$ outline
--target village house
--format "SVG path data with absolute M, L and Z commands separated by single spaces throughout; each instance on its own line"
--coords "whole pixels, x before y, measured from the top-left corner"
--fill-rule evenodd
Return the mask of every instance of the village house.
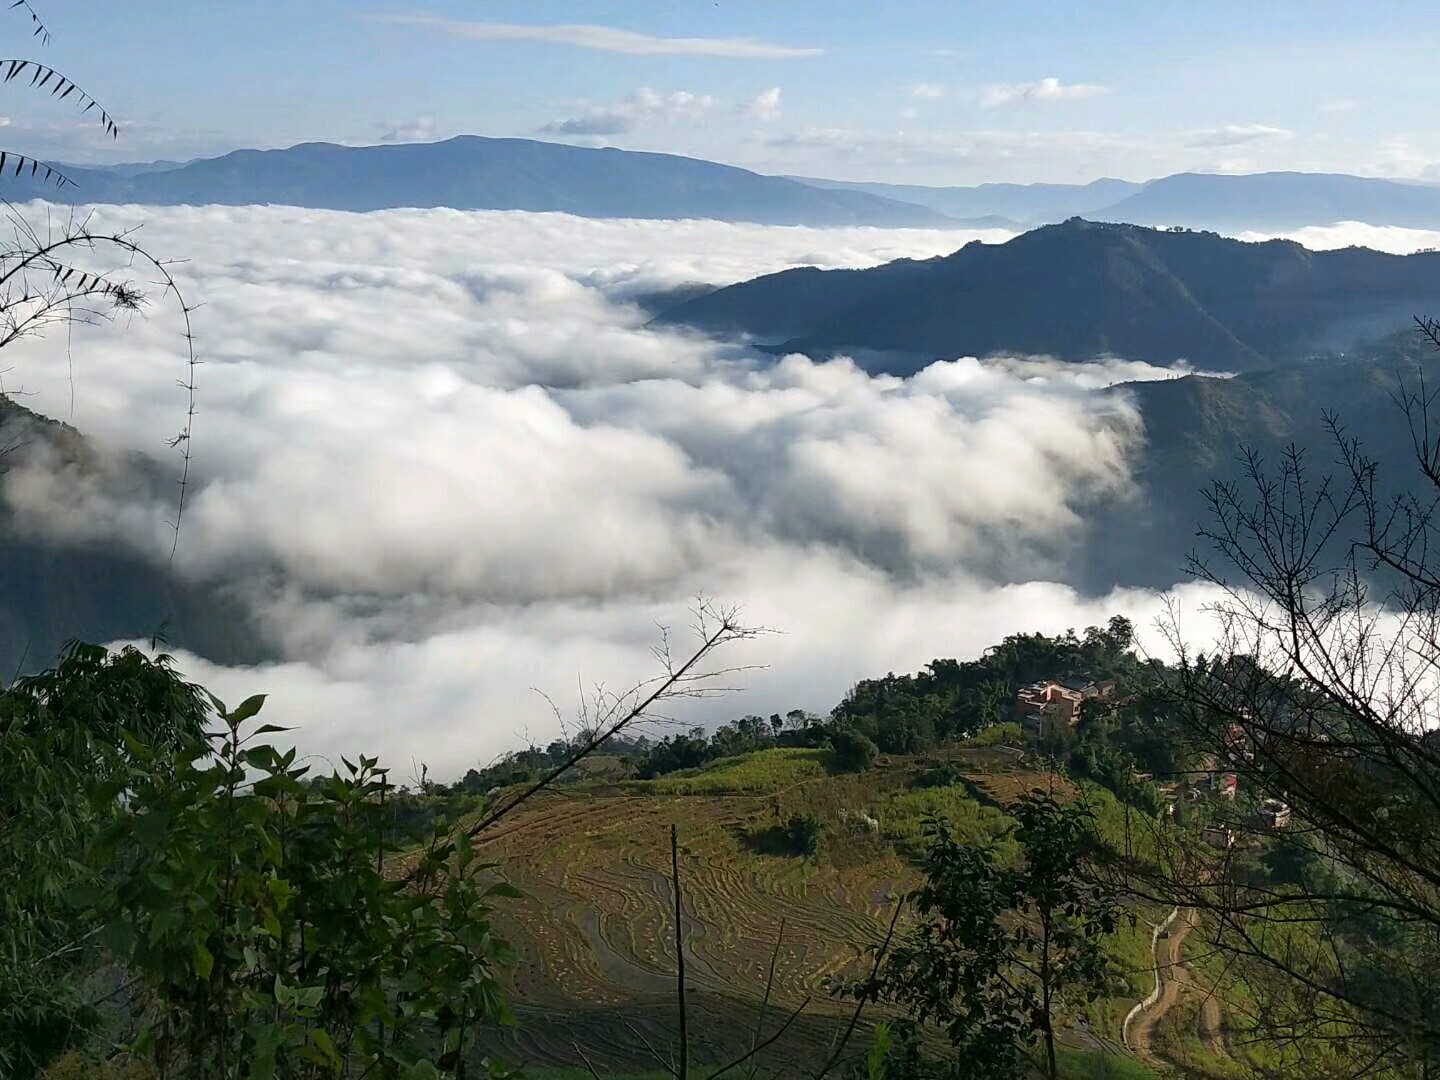
M 1076 727 L 1081 717 L 1082 694 L 1057 681 L 1041 681 L 1021 689 L 1017 696 L 1017 710 L 1023 721 L 1041 729 L 1057 726 Z
M 1062 680 L 1042 680 L 1021 689 L 1017 695 L 1016 709 L 1022 720 L 1042 729 L 1054 725 L 1062 725 L 1074 728 L 1080 721 L 1083 702 L 1092 699 L 1107 700 L 1113 697 L 1117 685 L 1113 680 L 1066 679 Z
M 1290 823 L 1292 814 L 1291 809 L 1286 803 L 1278 799 L 1268 798 L 1261 802 L 1257 812 L 1257 816 L 1261 825 L 1271 830 L 1280 830 L 1286 828 Z

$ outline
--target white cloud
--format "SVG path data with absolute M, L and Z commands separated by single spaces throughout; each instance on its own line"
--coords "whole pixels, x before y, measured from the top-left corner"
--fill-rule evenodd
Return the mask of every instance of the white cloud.
M 1063 83 L 1055 77 L 1048 77 L 1032 82 L 992 84 L 980 88 L 977 101 L 981 107 L 988 109 L 1017 104 L 1044 103 L 1087 99 L 1108 93 L 1110 88 L 1102 85 L 1085 83 Z
M 920 82 L 911 87 L 911 93 L 914 98 L 931 100 L 943 98 L 946 92 L 945 88 L 942 84 L 930 82 Z
M 1185 134 L 1184 141 L 1186 146 L 1198 148 L 1229 147 L 1290 140 L 1294 139 L 1294 133 L 1286 129 L 1262 124 L 1231 124 L 1218 127 L 1194 130 Z
M 989 361 L 991 366 L 1033 384 L 1058 383 L 1089 390 L 1100 389 L 1124 383 L 1170 380 L 1196 374 L 1212 377 L 1230 377 L 1231 373 L 1215 371 L 1198 371 L 1182 360 L 1167 368 L 1145 362 L 1110 358 L 1083 364 L 1047 357 L 1028 356 L 1024 357 L 999 357 Z
M 769 121 L 777 119 L 781 112 L 781 89 L 778 85 L 762 91 L 749 101 L 745 108 L 746 113 L 750 118 L 761 121 Z
M 437 134 L 436 124 L 433 116 L 423 115 L 404 122 L 383 122 L 377 125 L 379 143 L 404 143 L 433 141 Z
M 992 130 L 941 132 L 918 130 L 869 131 L 840 127 L 809 127 L 770 136 L 762 142 L 767 151 L 777 152 L 776 168 L 825 167 L 814 160 L 817 155 L 854 168 L 900 170 L 915 167 L 964 165 L 987 175 L 1033 165 L 1047 166 L 1061 156 L 1074 161 L 1078 170 L 1094 166 L 1108 168 L 1117 154 L 1148 151 L 1155 143 L 1117 133 L 1080 130 L 1048 131 L 1014 131 Z
M 337 760 L 340 753 L 379 753 L 403 775 L 411 762 L 428 762 L 433 778 L 450 779 L 495 754 L 534 739 L 543 744 L 557 733 L 548 705 L 531 687 L 547 690 L 564 709 L 574 702 L 576 680 L 601 679 L 614 690 L 655 673 L 647 649 L 656 639 L 656 621 L 676 628 L 678 646 L 685 646 L 686 608 L 682 599 L 628 600 L 599 605 L 546 603 L 506 608 L 434 632 L 420 640 L 372 642 L 341 638 L 325 653 L 254 668 L 223 668 L 181 651 L 179 668 L 232 704 L 262 689 L 271 695 L 261 719 L 295 725 L 302 750 Z M 747 712 L 767 713 L 798 707 L 824 714 L 860 679 L 918 669 L 938 656 L 970 657 L 1018 629 L 1053 633 L 1100 623 L 1119 612 L 1135 620 L 1142 646 L 1154 655 L 1167 654 L 1155 622 L 1166 615 L 1165 600 L 1153 593 L 1126 589 L 1088 599 L 1063 586 L 1041 581 L 1002 586 L 959 575 L 907 585 L 826 555 L 780 551 L 741 569 L 724 584 L 749 598 L 743 614 L 751 624 L 784 628 L 720 654 L 716 663 L 757 666 L 728 682 L 740 691 L 711 701 L 689 703 L 674 714 L 684 723 L 717 723 Z M 1182 585 L 1175 596 L 1192 640 L 1201 640 L 1207 590 Z
M 1429 139 L 1406 133 L 1397 133 L 1380 137 L 1371 151 L 1371 161 L 1363 168 L 1357 171 L 1370 175 L 1434 180 L 1437 175 L 1437 155 Z
M 1335 224 L 1320 226 L 1311 226 L 1282 233 L 1248 232 L 1239 234 L 1239 239 L 1250 241 L 1261 241 L 1280 237 L 1293 240 L 1312 250 L 1328 250 L 1356 246 L 1397 254 L 1409 254 L 1419 251 L 1440 249 L 1440 231 L 1414 229 L 1395 226 L 1380 226 L 1357 222 L 1341 222 Z
M 781 46 L 743 37 L 721 38 L 679 38 L 661 37 L 613 27 L 583 24 L 536 25 L 454 20 L 432 15 L 396 13 L 366 16 L 374 21 L 433 28 L 454 36 L 473 40 L 507 42 L 541 42 L 636 55 L 658 56 L 663 55 L 702 56 L 749 59 L 792 59 L 821 55 L 822 49 Z
M 696 121 L 708 114 L 715 105 L 713 97 L 682 90 L 663 94 L 645 86 L 631 95 L 613 104 L 589 107 L 580 115 L 547 123 L 539 129 L 542 133 L 565 135 L 608 135 L 625 133 L 644 127 Z
M 767 359 L 684 332 L 652 328 L 631 298 L 695 281 L 723 283 L 801 263 L 848 267 L 944 253 L 983 233 L 783 228 L 699 222 L 588 221 L 557 214 L 390 211 L 361 215 L 282 208 L 103 208 L 97 227 L 144 222 L 151 247 L 189 260 L 179 268 L 191 300 L 204 300 L 194 484 L 176 572 L 239 587 L 284 660 L 258 670 L 224 671 L 187 655 L 184 668 L 228 697 L 271 691 L 270 720 L 303 722 L 303 749 L 381 749 L 403 766 L 412 756 L 451 776 L 529 732 L 548 738 L 554 725 L 532 685 L 563 694 L 578 675 L 616 688 L 647 673 L 655 621 L 678 622 L 697 592 L 744 603 L 751 620 L 784 630 L 725 659 L 771 665 L 745 679 L 746 695 L 690 717 L 832 705 L 856 678 L 976 650 L 1013 629 L 1080 627 L 1122 609 L 1147 620 L 1158 601 L 1136 592 L 1089 600 L 1056 583 L 1003 584 L 1062 566 L 1086 500 L 1126 499 L 1141 429 L 1125 397 L 1085 392 L 1120 379 L 1165 375 L 1141 364 L 1062 368 L 1047 360 L 942 361 L 908 379 L 868 375 L 847 360 Z M 73 417 L 63 341 L 27 341 L 7 355 L 34 408 L 62 415 L 98 440 L 112 469 L 82 483 L 42 459 L 10 470 L 0 490 L 18 518 L 49 537 L 109 540 L 164 560 L 175 460 L 163 457 L 155 484 L 122 468 L 125 449 L 157 453 L 183 409 L 174 329 L 160 308 L 125 331 L 76 328 Z

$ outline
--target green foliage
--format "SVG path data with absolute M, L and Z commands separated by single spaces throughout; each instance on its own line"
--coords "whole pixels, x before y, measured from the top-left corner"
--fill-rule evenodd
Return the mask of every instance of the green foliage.
M 776 748 L 711 762 L 701 769 L 689 770 L 645 782 L 645 790 L 681 795 L 701 795 L 774 791 L 824 776 L 830 752 L 822 749 L 792 748 Z
M 964 745 L 975 748 L 985 748 L 999 746 L 1017 746 L 1023 743 L 1023 729 L 1019 723 L 1011 721 L 991 725 L 964 740 Z
M 831 733 L 834 766 L 841 772 L 864 772 L 871 768 L 874 764 L 879 752 L 875 743 L 861 733 L 845 728 L 838 728 Z
M 824 732 L 818 726 L 818 719 L 800 710 L 792 710 L 783 717 L 773 713 L 768 719 L 755 715 L 748 715 L 719 727 L 707 738 L 701 728 L 694 728 L 689 733 L 670 736 L 644 748 L 637 761 L 637 776 L 646 779 L 702 766 L 712 761 L 776 747 L 814 747 L 824 744 Z
M 1133 806 L 1152 816 L 1158 814 L 1160 807 L 1160 794 L 1154 783 L 1147 779 L 1138 779 L 1135 759 L 1128 751 L 1099 737 L 1082 735 L 1068 755 L 1069 772 L 1080 778 L 1093 780 Z
M 1014 836 L 1023 857 L 1013 866 L 1001 863 L 992 844 L 960 842 L 942 820 L 927 822 L 928 845 L 923 862 L 925 881 L 912 897 L 920 921 L 910 936 L 887 957 L 876 978 L 851 990 L 861 996 L 888 1001 L 903 1007 L 912 1023 L 940 1028 L 957 1052 L 941 1074 L 949 1077 L 994 1080 L 1023 1077 L 1028 1071 L 1026 1051 L 1043 1039 L 1047 1076 L 1059 1076 L 1054 1037 L 1055 1017 L 1062 1007 L 1095 1000 L 1106 984 L 1107 964 L 1103 940 L 1117 928 L 1117 907 L 1110 893 L 1083 876 L 1083 859 L 1096 843 L 1090 811 L 1081 803 L 1061 804 L 1048 794 L 1034 791 L 1010 808 L 1016 823 Z M 919 1052 L 913 1041 L 906 1052 L 914 1060 Z
M 1071 1080 L 1156 1080 L 1155 1074 L 1145 1066 L 1129 1057 L 1098 1051 L 1089 1051 L 1067 1048 L 1057 1048 L 1057 1056 L 1061 1069 L 1061 1075 Z
M 887 1074 L 886 1060 L 893 1042 L 890 1025 L 882 1021 L 876 1028 L 864 1062 L 864 1080 L 884 1080 Z
M 797 814 L 790 817 L 784 826 L 784 836 L 787 849 L 795 855 L 813 858 L 818 853 L 822 828 L 820 820 L 812 814 Z
M 98 1018 L 84 979 L 94 968 L 94 930 L 74 901 L 79 894 L 108 887 L 107 866 L 76 857 L 103 830 L 124 816 L 117 800 L 95 797 L 103 788 L 117 789 L 138 759 L 187 743 L 200 735 L 205 715 L 198 690 L 176 678 L 165 656 L 151 661 L 132 648 L 113 654 L 95 646 L 71 646 L 53 671 L 21 680 L 0 694 L 0 959 L 0 1077 L 31 1077 L 51 1058 L 82 1040 Z
M 649 779 L 665 774 L 698 767 L 721 755 L 712 751 L 710 742 L 698 728 L 695 732 L 667 737 L 656 744 L 641 758 L 637 768 L 637 775 L 643 779 Z
M 1013 843 L 1007 838 L 1014 824 L 1002 809 L 979 802 L 967 784 L 934 787 L 922 787 L 899 791 L 889 795 L 880 812 L 886 835 L 903 852 L 921 861 L 932 840 L 932 820 L 943 820 L 949 833 L 960 842 L 993 845 L 1000 862 L 1008 861 L 1013 853 Z
M 438 823 L 405 878 L 386 871 L 400 849 L 386 799 L 393 789 L 375 759 L 362 756 L 315 786 L 305 783 L 293 749 L 282 752 L 257 737 L 280 730 L 268 724 L 244 733 L 264 699 L 256 696 L 232 711 L 213 701 L 223 725 L 215 750 L 199 739 L 165 755 L 145 747 L 126 776 L 127 812 L 115 818 L 87 854 L 89 863 L 115 867 L 109 886 L 88 897 L 90 913 L 110 954 L 144 987 L 146 1027 L 131 1049 L 161 1074 L 205 1078 L 330 1077 L 352 1075 L 399 1078 L 462 1076 L 477 1025 L 508 1018 L 494 973 L 507 958 L 506 946 L 490 931 L 490 897 L 514 893 L 505 883 L 489 882 L 466 841 L 450 844 L 448 822 Z
M 823 827 L 819 818 L 811 814 L 795 814 L 787 818 L 785 822 L 751 832 L 746 838 L 746 845 L 756 852 L 767 855 L 812 858 L 818 855 Z
M 870 738 L 885 753 L 919 753 L 949 739 L 972 738 L 1010 720 L 1017 690 L 1042 678 L 1123 677 L 1137 671 L 1138 663 L 1131 652 L 1134 631 L 1127 619 L 1116 616 L 1104 627 L 1088 627 L 1081 636 L 1072 631 L 1053 637 L 1040 634 L 1013 634 L 975 660 L 936 659 L 916 675 L 889 675 L 879 679 L 862 680 L 831 713 L 832 726 L 852 728 Z
M 953 763 L 946 762 L 926 769 L 916 775 L 912 783 L 915 788 L 923 788 L 946 787 L 960 783 L 964 778 L 965 774 Z
M 102 1067 L 72 1053 L 60 1067 L 88 1075 L 196 1077 L 431 1077 L 464 1075 L 477 1026 L 508 1017 L 494 975 L 508 954 L 488 922 L 492 897 L 514 894 L 462 842 L 451 843 L 451 811 L 469 804 L 463 796 L 439 801 L 438 813 L 412 793 L 397 793 L 373 758 L 361 757 L 338 774 L 309 781 L 293 750 L 281 751 L 263 738 L 284 729 L 252 723 L 264 700 L 257 695 L 232 711 L 175 675 L 167 658 L 74 645 L 55 668 L 0 692 L 0 979 L 0 1077 L 34 1077 L 69 1049 L 96 1041 L 107 1003 L 117 999 L 130 1032 L 127 1059 Z M 395 873 L 401 850 L 412 852 L 407 873 Z M 224 726 L 207 734 L 212 709 Z

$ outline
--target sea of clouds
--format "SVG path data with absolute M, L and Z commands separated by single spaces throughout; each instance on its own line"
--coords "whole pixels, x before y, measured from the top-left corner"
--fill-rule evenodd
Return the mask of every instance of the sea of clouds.
M 827 711 L 857 679 L 976 653 L 1008 632 L 1083 627 L 1123 611 L 1146 632 L 1170 599 L 1134 589 L 1088 598 L 1053 579 L 1090 503 L 1128 498 L 1144 427 L 1126 397 L 1094 389 L 1174 373 L 1130 360 L 1071 366 L 1033 357 L 939 362 L 908 378 L 868 374 L 850 361 L 769 356 L 671 328 L 652 328 L 638 299 L 685 284 L 730 282 L 800 264 L 849 268 L 949 253 L 970 239 L 1005 240 L 1001 232 L 784 228 L 702 222 L 596 221 L 555 214 L 429 210 L 352 214 L 285 208 L 98 208 L 93 224 L 105 230 L 143 224 L 142 241 L 157 253 L 186 259 L 175 270 L 195 311 L 200 353 L 193 478 L 174 570 L 190 579 L 238 585 L 280 660 L 257 668 L 229 669 L 180 651 L 181 668 L 227 699 L 267 691 L 269 720 L 300 725 L 298 740 L 308 752 L 377 751 L 402 767 L 422 760 L 444 778 L 558 726 L 541 689 L 564 706 L 595 683 L 618 690 L 653 673 L 657 625 L 675 626 L 678 650 L 696 596 L 743 605 L 746 622 L 779 631 L 733 647 L 720 663 L 760 667 L 734 675 L 735 695 L 678 709 L 686 723 L 799 707 Z M 183 423 L 185 362 L 178 318 L 158 297 L 145 315 L 9 348 L 5 389 L 24 389 L 29 407 L 72 423 L 103 448 L 156 456 L 162 475 L 178 475 L 179 461 L 164 443 Z M 167 560 L 173 492 L 110 474 L 66 475 L 39 459 L 6 475 L 0 492 L 28 527 L 57 543 L 99 539 Z

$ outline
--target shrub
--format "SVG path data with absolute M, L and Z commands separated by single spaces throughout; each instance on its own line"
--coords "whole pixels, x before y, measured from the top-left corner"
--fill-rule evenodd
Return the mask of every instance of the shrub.
M 822 827 L 818 818 L 809 814 L 797 814 L 790 817 L 786 823 L 784 831 L 787 850 L 792 854 L 807 857 L 814 857 L 818 852 Z
M 849 729 L 842 728 L 832 732 L 831 739 L 835 768 L 845 772 L 863 772 L 872 767 L 878 755 L 878 749 L 875 743 L 864 735 Z
M 649 749 L 639 761 L 636 774 L 643 780 L 686 769 L 696 768 L 716 758 L 719 754 L 702 735 L 697 732 L 686 735 L 675 735 L 662 740 Z
M 745 846 L 757 853 L 774 856 L 794 856 L 812 858 L 818 854 L 822 829 L 821 820 L 810 814 L 791 815 L 783 824 L 776 823 L 764 828 L 751 831 L 744 838 Z
M 952 763 L 943 763 L 927 769 L 916 776 L 913 782 L 913 787 L 920 788 L 947 787 L 961 782 L 965 775 Z
M 97 646 L 73 645 L 53 670 L 19 680 L 0 692 L 0 957 L 0 1076 L 30 1078 L 61 1052 L 82 1042 L 100 1020 L 82 986 L 99 962 L 90 944 L 92 925 L 72 901 L 84 891 L 105 891 L 110 879 L 111 865 L 76 857 L 122 814 L 116 793 L 140 760 L 136 757 L 195 740 L 204 728 L 205 712 L 197 689 L 174 675 L 165 656 L 151 660 L 132 648 L 112 654 Z
M 108 884 L 83 898 L 102 946 L 136 981 L 147 1024 L 133 1052 L 163 1075 L 225 1080 L 246 1076 L 317 1078 L 337 1075 L 348 1065 L 380 1078 L 463 1076 L 477 1026 L 508 1018 L 495 973 L 510 955 L 488 922 L 491 896 L 517 894 L 504 883 L 488 883 L 464 835 L 451 842 L 452 821 L 430 822 L 428 841 L 409 856 L 406 874 L 394 874 L 392 860 L 415 841 L 396 834 L 412 815 L 394 816 L 395 791 L 373 758 L 362 757 L 312 787 L 293 749 L 282 752 L 255 737 L 279 730 L 270 724 L 241 733 L 264 699 L 255 696 L 231 712 L 212 698 L 222 728 L 213 747 L 201 738 L 163 755 L 136 744 L 138 759 L 125 782 L 126 808 L 86 851 L 88 864 L 113 868 Z

